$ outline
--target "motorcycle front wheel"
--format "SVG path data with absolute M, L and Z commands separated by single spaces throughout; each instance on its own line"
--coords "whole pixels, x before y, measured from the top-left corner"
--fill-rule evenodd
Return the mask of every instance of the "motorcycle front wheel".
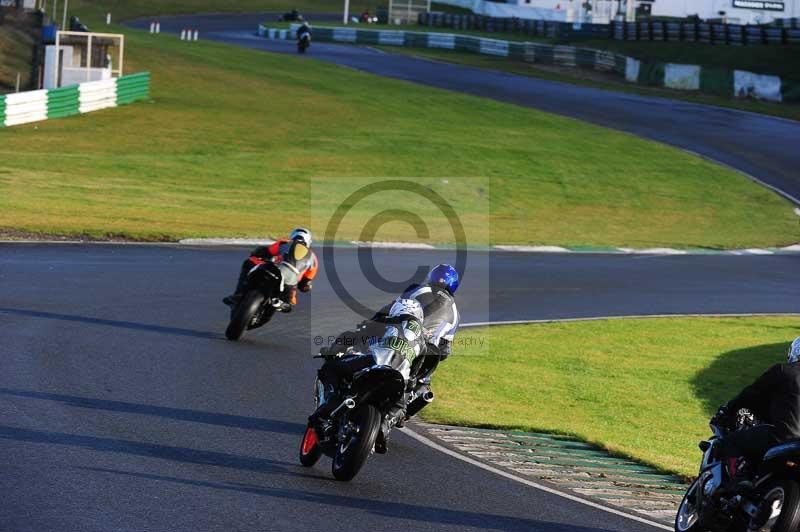
M 700 508 L 696 506 L 697 496 L 697 490 L 699 489 L 700 479 L 698 478 L 689 487 L 679 507 L 674 526 L 676 532 L 704 532 L 709 529 L 700 526 Z
M 355 477 L 366 461 L 373 449 L 380 429 L 381 417 L 379 412 L 372 404 L 357 408 L 349 417 L 348 423 L 352 425 L 346 435 L 345 440 L 338 443 L 332 464 L 332 473 L 335 479 L 342 481 L 348 481 Z
M 231 319 L 225 333 L 226 337 L 232 341 L 237 341 L 242 335 L 247 328 L 255 314 L 264 302 L 264 296 L 258 290 L 251 290 L 245 294 L 232 313 Z
M 796 532 L 800 526 L 800 487 L 796 481 L 789 479 L 777 479 L 761 490 L 765 494 L 761 499 L 762 514 L 750 520 L 747 530 L 754 532 Z

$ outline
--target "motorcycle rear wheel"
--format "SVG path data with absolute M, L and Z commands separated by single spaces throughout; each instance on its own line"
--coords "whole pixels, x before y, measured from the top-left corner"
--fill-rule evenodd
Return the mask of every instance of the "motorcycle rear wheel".
M 299 460 L 302 465 L 306 467 L 311 467 L 317 463 L 322 454 L 322 450 L 317 439 L 316 433 L 312 427 L 308 425 L 301 441 L 299 453 Z
M 230 322 L 226 330 L 225 334 L 228 339 L 232 341 L 237 341 L 242 335 L 247 328 L 256 312 L 263 303 L 265 296 L 256 290 L 251 290 L 245 294 L 240 302 L 233 311 Z
M 355 433 L 350 435 L 349 440 L 338 444 L 332 463 L 332 473 L 335 479 L 342 481 L 351 481 L 362 467 L 372 451 L 380 429 L 381 417 L 379 412 L 373 405 L 367 405 L 358 408 L 350 415 L 349 422 L 356 426 Z
M 752 532 L 796 532 L 800 526 L 800 487 L 796 481 L 789 479 L 777 479 L 762 490 L 765 494 L 762 500 L 769 510 L 770 514 L 767 518 L 766 523 L 755 523 L 752 518 L 746 529 Z

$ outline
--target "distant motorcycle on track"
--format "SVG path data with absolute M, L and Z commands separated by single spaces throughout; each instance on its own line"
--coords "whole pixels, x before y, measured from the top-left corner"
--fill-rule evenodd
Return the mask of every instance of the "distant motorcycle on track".
M 304 54 L 310 45 L 311 41 L 311 37 L 309 31 L 301 34 L 298 38 L 297 45 L 298 53 Z
M 269 322 L 277 311 L 289 312 L 292 306 L 280 297 L 286 290 L 296 286 L 299 280 L 299 273 L 296 263 L 308 254 L 308 248 L 299 244 L 292 247 L 291 252 L 274 261 L 267 260 L 254 256 L 249 259 L 253 266 L 249 272 L 246 280 L 247 284 L 240 301 L 231 310 L 230 321 L 225 333 L 228 339 L 234 341 L 239 340 L 245 331 L 260 327 Z

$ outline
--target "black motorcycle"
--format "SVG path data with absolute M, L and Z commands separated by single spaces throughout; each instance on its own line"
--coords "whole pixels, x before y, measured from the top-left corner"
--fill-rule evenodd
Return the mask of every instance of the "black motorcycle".
M 675 521 L 676 532 L 736 531 L 795 532 L 800 526 L 800 440 L 795 440 L 770 448 L 754 471 L 744 458 L 720 461 L 718 450 L 722 440 L 729 432 L 753 426 L 755 422 L 747 411 L 740 411 L 732 427 L 725 427 L 721 421 L 712 420 L 711 427 L 713 435 L 709 440 L 699 443 L 703 454 L 699 475 L 689 487 L 681 503 Z
M 278 17 L 278 21 L 285 22 L 290 22 L 301 21 L 303 20 L 303 16 L 298 10 L 294 9 L 284 13 Z
M 253 266 L 248 274 L 246 288 L 240 301 L 231 309 L 230 322 L 226 330 L 225 334 L 228 339 L 234 341 L 238 340 L 246 330 L 250 330 L 263 326 L 271 320 L 276 311 L 290 311 L 292 306 L 282 300 L 281 296 L 286 289 L 296 286 L 299 279 L 299 273 L 295 262 L 307 253 L 307 248 L 299 249 L 303 246 L 299 245 L 294 247 L 292 252 L 281 258 L 277 263 L 254 256 L 249 259 Z
M 313 466 L 324 454 L 332 458 L 332 474 L 337 480 L 348 481 L 355 477 L 375 448 L 381 428 L 382 419 L 406 392 L 406 381 L 399 368 L 403 365 L 403 357 L 397 353 L 388 354 L 375 350 L 374 354 L 348 354 L 344 357 L 365 357 L 362 369 L 358 370 L 333 393 L 326 391 L 320 380 L 316 381 L 315 402 L 317 407 L 327 400 L 336 402 L 335 408 L 318 424 L 308 424 L 301 442 L 299 456 L 300 463 L 307 467 Z M 333 358 L 324 354 L 314 358 Z M 410 396 L 410 402 L 417 398 Z
M 305 32 L 301 33 L 298 37 L 297 41 L 297 45 L 298 53 L 304 54 L 309 46 L 310 46 L 311 38 L 310 32 Z

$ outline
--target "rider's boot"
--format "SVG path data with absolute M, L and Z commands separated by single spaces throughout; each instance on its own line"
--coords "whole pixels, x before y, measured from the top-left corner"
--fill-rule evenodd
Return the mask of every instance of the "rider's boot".
M 400 405 L 395 405 L 383 418 L 378 436 L 375 445 L 375 452 L 379 454 L 385 454 L 387 451 L 389 433 L 394 426 L 399 426 L 398 424 L 405 416 L 405 407 Z
M 247 277 L 251 264 L 248 259 L 241 268 L 240 273 L 234 293 L 222 299 L 223 303 L 232 307 L 238 304 L 242 300 L 247 283 Z

